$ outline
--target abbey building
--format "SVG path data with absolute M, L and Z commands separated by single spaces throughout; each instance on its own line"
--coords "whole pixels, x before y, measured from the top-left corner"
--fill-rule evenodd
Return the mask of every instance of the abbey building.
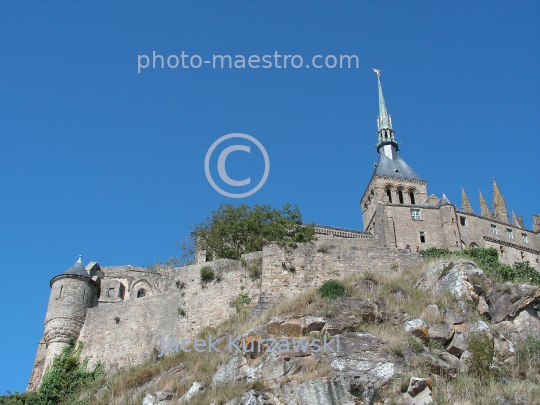
M 533 215 L 533 230 L 528 230 L 524 226 L 522 217 L 508 211 L 503 197 L 494 178 L 493 182 L 493 212 L 488 206 L 480 190 L 480 213 L 475 213 L 463 188 L 461 207 L 453 205 L 444 194 L 439 198 L 433 195 L 428 196 L 427 184 L 398 154 L 398 144 L 395 139 L 391 118 L 387 111 L 380 81 L 380 72 L 376 71 L 378 78 L 379 106 L 377 150 L 379 154 L 379 161 L 360 201 L 365 232 L 371 233 L 377 240 L 380 247 L 405 248 L 408 244 L 412 250 L 434 247 L 458 250 L 473 247 L 495 247 L 499 252 L 500 259 L 503 263 L 512 264 L 518 261 L 529 261 L 536 269 L 540 270 L 540 215 Z

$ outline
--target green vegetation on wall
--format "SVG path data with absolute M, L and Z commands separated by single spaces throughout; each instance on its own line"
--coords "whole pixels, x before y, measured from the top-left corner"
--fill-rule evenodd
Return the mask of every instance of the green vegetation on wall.
M 528 261 L 522 262 L 517 262 L 512 266 L 500 263 L 499 261 L 497 248 L 472 248 L 459 251 L 453 251 L 443 248 L 430 248 L 428 249 L 419 251 L 424 258 L 442 258 L 446 257 L 453 258 L 465 258 L 473 261 L 483 270 L 489 275 L 496 277 L 500 281 L 521 281 L 533 284 L 540 285 L 540 273 L 533 268 Z

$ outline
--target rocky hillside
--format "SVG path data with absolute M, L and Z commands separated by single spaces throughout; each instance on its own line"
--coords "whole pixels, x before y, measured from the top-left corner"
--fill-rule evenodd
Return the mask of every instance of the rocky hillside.
M 516 404 L 531 405 L 540 403 L 540 320 L 538 315 L 540 296 L 538 287 L 525 284 L 499 283 L 491 279 L 471 261 L 438 262 L 389 274 L 357 274 L 341 281 L 345 294 L 335 299 L 323 298 L 319 290 L 313 290 L 291 301 L 285 302 L 258 317 L 246 310 L 217 328 L 205 330 L 198 335 L 207 343 L 186 344 L 182 350 L 180 337 L 168 341 L 143 365 L 123 370 L 86 388 L 80 395 L 78 404 L 142 404 L 147 405 L 188 404 L 267 405 L 274 404 L 301 405 L 384 404 Z M 160 351 L 173 352 L 159 358 Z M 210 342 L 217 350 L 208 351 Z

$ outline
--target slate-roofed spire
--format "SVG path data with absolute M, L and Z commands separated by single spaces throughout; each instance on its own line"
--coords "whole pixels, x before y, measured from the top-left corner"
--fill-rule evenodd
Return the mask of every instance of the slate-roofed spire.
M 492 202 L 494 214 L 494 218 L 502 222 L 509 223 L 508 213 L 504 199 L 498 187 L 494 177 L 493 180 L 493 200 Z
M 473 209 L 470 203 L 465 191 L 463 187 L 462 188 L 462 196 L 461 211 L 467 212 L 474 213 Z
M 480 189 L 479 193 L 480 201 L 480 206 L 481 216 L 488 217 L 486 218 L 491 218 L 494 216 L 493 215 L 490 209 L 487 204 L 487 203 Z
M 378 81 L 379 107 L 379 116 L 377 117 L 378 137 L 377 149 L 378 151 L 382 145 L 390 144 L 394 146 L 397 151 L 398 149 L 398 145 L 394 137 L 394 132 L 392 128 L 392 121 L 390 116 L 387 111 L 382 89 L 380 78 L 380 70 L 376 69 L 373 69 L 377 75 Z

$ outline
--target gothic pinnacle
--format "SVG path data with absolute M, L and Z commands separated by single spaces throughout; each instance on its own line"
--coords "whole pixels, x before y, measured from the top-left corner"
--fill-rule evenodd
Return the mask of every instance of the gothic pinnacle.
M 490 209 L 487 204 L 487 203 L 480 189 L 479 193 L 480 201 L 480 206 L 481 216 L 488 217 L 486 218 L 491 218 L 494 216 L 493 215 Z
M 466 212 L 474 213 L 473 209 L 470 203 L 465 191 L 463 187 L 462 188 L 462 196 L 461 211 Z
M 492 203 L 494 214 L 494 218 L 502 222 L 509 223 L 508 212 L 506 206 L 505 201 L 502 195 L 499 190 L 498 185 L 493 177 L 493 199 Z

